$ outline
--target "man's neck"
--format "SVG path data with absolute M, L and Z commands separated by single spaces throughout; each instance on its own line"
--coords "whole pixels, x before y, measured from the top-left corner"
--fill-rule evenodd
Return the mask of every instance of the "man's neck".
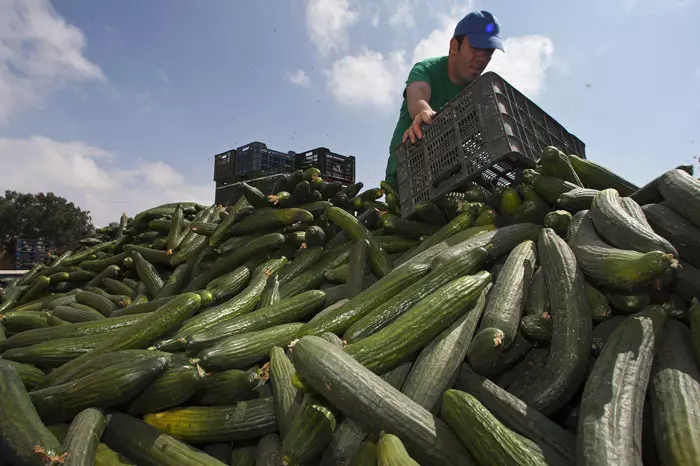
M 470 81 L 460 78 L 458 73 L 455 59 L 452 55 L 448 55 L 448 77 L 454 85 L 464 87 L 468 85 Z

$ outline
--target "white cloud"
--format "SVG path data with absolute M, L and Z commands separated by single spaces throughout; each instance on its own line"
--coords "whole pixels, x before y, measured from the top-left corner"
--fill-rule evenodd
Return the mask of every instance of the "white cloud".
M 334 62 L 330 70 L 325 71 L 328 78 L 328 89 L 340 103 L 351 106 L 369 106 L 387 110 L 395 111 L 392 105 L 401 98 L 402 86 L 407 70 L 407 65 L 404 51 L 395 51 L 386 56 L 378 52 L 372 51 L 365 48 L 360 54 L 353 56 L 347 56 Z
M 347 29 L 358 21 L 358 12 L 350 10 L 349 0 L 308 0 L 306 11 L 306 20 L 308 33 L 312 42 L 315 44 L 321 54 L 326 56 L 334 52 L 342 52 L 346 49 L 348 41 Z
M 393 3 L 394 12 L 390 15 L 389 23 L 392 28 L 400 30 L 415 27 L 415 22 L 413 8 L 410 0 L 400 0 L 399 2 Z
M 0 3 L 0 122 L 8 121 L 16 111 L 23 108 L 40 106 L 45 98 L 53 91 L 61 88 L 72 82 L 106 79 L 99 66 L 89 61 L 83 54 L 86 43 L 84 34 L 76 27 L 67 23 L 55 11 L 48 0 L 5 0 Z
M 76 204 L 82 209 L 90 211 L 94 224 L 99 227 L 118 220 L 123 211 L 132 216 L 142 210 L 162 203 L 184 201 L 193 201 L 208 205 L 214 202 L 214 184 L 194 185 L 186 180 L 185 176 L 164 162 L 137 162 L 129 170 L 116 166 L 117 157 L 100 148 L 78 141 L 62 142 L 39 136 L 23 139 L 0 138 L 0 162 L 4 168 L 0 173 L 0 186 L 6 189 L 32 193 L 41 192 L 52 192 Z
M 304 87 L 309 87 L 310 83 L 310 80 L 307 74 L 301 69 L 297 69 L 297 70 L 287 75 L 287 79 L 290 83 Z
M 549 37 L 536 35 L 505 38 L 506 55 L 497 51 L 494 55 L 487 69 L 496 72 L 529 97 L 535 97 L 544 87 L 547 70 L 552 66 L 554 54 L 554 46 L 552 41 Z

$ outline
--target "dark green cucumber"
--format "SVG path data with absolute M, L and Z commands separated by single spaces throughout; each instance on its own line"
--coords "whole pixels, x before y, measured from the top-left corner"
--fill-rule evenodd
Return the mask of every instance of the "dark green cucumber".
M 233 405 L 222 407 L 191 407 L 175 408 L 162 412 L 144 415 L 144 421 L 162 432 L 188 443 L 212 443 L 251 439 L 275 432 L 276 425 L 272 397 L 239 402 Z
M 16 370 L 4 361 L 0 361 L 0 397 L 4 404 L 2 416 L 0 416 L 0 449 L 3 461 L 9 464 L 17 464 L 35 466 L 44 466 L 50 462 L 58 461 L 61 457 L 60 445 L 57 439 L 46 427 L 42 422 Z
M 87 336 L 51 340 L 25 347 L 9 349 L 3 354 L 3 358 L 19 362 L 44 366 L 56 367 L 61 365 L 91 351 L 114 336 L 109 333 L 101 333 Z
M 523 311 L 525 315 L 534 314 L 550 313 L 550 308 L 549 295 L 547 291 L 546 285 L 541 265 L 533 274 L 529 290 L 528 290 L 524 308 Z
M 479 204 L 473 203 L 462 213 L 449 223 L 420 243 L 420 245 L 409 252 L 403 259 L 406 259 L 410 258 L 424 251 L 459 232 L 465 230 L 473 225 L 478 209 Z
M 569 234 L 567 235 L 569 243 L 576 256 L 579 266 L 588 277 L 596 284 L 622 290 L 627 290 L 648 284 L 676 264 L 675 260 L 672 255 L 659 251 L 643 253 L 635 251 L 615 248 L 601 240 L 587 211 L 577 212 L 572 220 Z
M 568 211 L 562 210 L 557 210 L 549 213 L 545 216 L 544 222 L 544 226 L 552 229 L 560 236 L 565 238 L 568 230 L 569 225 L 571 221 L 572 215 Z
M 218 258 L 208 273 L 211 278 L 215 278 L 223 274 L 231 271 L 253 257 L 264 252 L 270 252 L 284 244 L 285 239 L 283 235 L 279 233 L 271 233 L 269 234 L 260 236 L 238 249 L 227 255 Z
M 670 241 L 683 259 L 696 266 L 700 267 L 700 228 L 694 225 L 679 214 L 669 206 L 664 204 L 649 204 L 642 207 L 644 214 L 655 232 Z
M 43 371 L 33 365 L 9 360 L 7 359 L 0 359 L 0 365 L 5 364 L 10 366 L 15 369 L 22 381 L 28 391 L 32 389 L 42 381 L 45 375 Z
M 192 396 L 201 385 L 204 375 L 203 371 L 196 366 L 192 365 L 178 365 L 169 369 L 159 377 L 148 385 L 133 401 L 130 406 L 128 412 L 133 415 L 141 415 L 167 409 L 182 404 L 192 397 Z
M 628 196 L 637 190 L 638 187 L 616 174 L 608 170 L 604 167 L 590 160 L 582 158 L 572 154 L 568 156 L 571 164 L 585 187 L 602 190 L 609 188 L 616 189 L 622 196 Z
M 349 466 L 377 466 L 377 447 L 375 443 L 368 440 L 364 440 L 358 449 L 356 454 L 352 460 Z
M 109 293 L 101 288 L 93 287 L 89 287 L 85 286 L 84 289 L 85 292 L 93 293 L 98 295 L 109 300 L 118 307 L 124 307 L 131 303 L 131 297 L 126 295 L 114 295 Z
M 312 225 L 305 230 L 305 241 L 308 247 L 321 246 L 325 246 L 325 234 L 324 230 L 320 227 L 315 225 Z
M 367 257 L 369 247 L 369 243 L 366 239 L 362 239 L 355 242 L 352 248 L 348 264 L 348 273 L 346 283 L 346 297 L 351 300 L 362 292 L 364 288 L 364 280 Z
M 140 420 L 115 411 L 111 415 L 103 436 L 104 442 L 113 449 L 141 465 L 175 464 L 185 466 L 221 466 L 225 464 L 197 449 L 162 432 Z
M 439 335 L 419 353 L 405 381 L 401 387 L 401 391 L 411 399 L 430 411 L 434 413 L 438 412 L 441 395 L 453 382 L 458 372 L 460 365 L 466 356 L 468 348 L 477 325 L 482 316 L 486 301 L 486 290 L 481 295 L 470 307 L 465 314 Z
M 87 286 L 101 286 L 102 282 L 105 278 L 112 278 L 116 276 L 121 270 L 119 266 L 115 264 L 111 264 L 104 268 L 91 280 L 87 284 Z M 125 259 L 127 257 L 126 253 L 122 253 Z
M 276 466 L 283 465 L 281 455 L 282 442 L 280 436 L 275 433 L 270 433 L 262 437 L 257 445 L 257 449 L 256 466 Z
M 227 217 L 219 223 L 217 228 L 209 238 L 209 244 L 212 248 L 221 245 L 230 235 L 229 227 L 241 218 L 239 216 L 249 204 L 244 196 L 240 196 L 235 204 L 231 208 Z
M 376 282 L 362 293 L 351 299 L 346 303 L 311 321 L 300 331 L 299 336 L 308 335 L 319 335 L 326 331 L 337 333 L 343 332 L 377 306 L 383 305 L 396 294 L 414 284 L 428 273 L 431 268 L 423 263 L 405 267 L 400 273 L 393 273 Z
M 2 322 L 4 327 L 12 332 L 17 333 L 36 329 L 40 329 L 50 327 L 50 325 L 47 321 L 47 319 L 51 314 L 46 311 L 9 311 L 0 316 L 0 322 Z
M 412 250 L 421 244 L 418 240 L 405 238 L 397 235 L 378 235 L 374 231 L 375 237 L 378 244 L 386 253 L 390 254 L 401 253 L 401 252 L 405 253 L 406 257 L 413 256 Z
M 546 264 L 542 268 L 549 295 L 553 320 L 553 329 L 549 357 L 544 371 L 530 383 L 523 384 L 521 392 L 511 392 L 529 405 L 545 414 L 551 414 L 566 404 L 576 392 L 584 381 L 587 372 L 591 347 L 591 320 L 583 276 L 578 266 L 573 251 L 552 229 L 544 228 L 539 236 L 537 246 L 540 264 Z
M 271 305 L 275 305 L 280 302 L 279 289 L 280 284 L 279 281 L 279 277 L 278 272 L 268 279 L 265 290 L 263 292 L 256 306 L 256 309 L 261 309 L 267 307 Z
M 250 268 L 244 265 L 235 269 L 212 280 L 206 285 L 206 289 L 212 292 L 215 301 L 220 302 L 227 300 L 238 294 L 247 284 L 250 278 Z
M 135 267 L 140 280 L 144 283 L 151 298 L 155 297 L 163 286 L 164 282 L 153 265 L 149 262 L 138 252 L 135 251 L 131 253 L 134 260 Z
M 200 235 L 207 236 L 211 236 L 218 227 L 219 225 L 218 223 L 206 222 L 192 222 L 190 225 L 192 231 Z
M 175 266 L 180 264 L 171 264 L 171 258 L 174 257 L 166 251 L 153 249 L 146 246 L 126 244 L 124 248 L 125 253 L 128 253 L 128 257 L 132 257 L 133 253 L 136 252 L 140 254 L 149 262 L 154 265 Z M 82 263 L 80 267 L 84 267 Z
M 398 216 L 391 214 L 381 214 L 380 219 L 381 223 L 386 233 L 410 239 L 418 239 L 423 236 L 431 235 L 439 231 L 441 227 L 437 225 L 409 220 L 401 220 Z
M 679 260 L 679 267 L 675 270 L 675 281 L 673 284 L 673 291 L 686 301 L 689 302 L 696 298 L 700 298 L 700 268 L 691 265 L 683 260 Z
M 576 437 L 571 434 L 542 414 L 491 381 L 475 373 L 465 363 L 461 368 L 456 384 L 456 388 L 473 395 L 497 418 L 508 428 L 533 441 L 543 450 L 546 459 L 552 464 L 574 464 L 576 457 Z
M 280 284 L 283 284 L 291 280 L 303 272 L 307 270 L 316 263 L 319 262 L 324 255 L 323 247 L 316 246 L 307 248 L 297 257 L 292 260 L 284 267 L 280 270 L 279 275 Z
M 540 233 L 541 227 L 530 223 L 521 223 L 500 228 L 473 236 L 466 240 L 456 244 L 452 245 L 438 254 L 432 260 L 432 264 L 434 268 L 468 252 L 473 249 L 490 245 L 488 252 L 491 259 L 496 259 L 508 253 L 519 244 L 524 241 L 529 240 L 535 241 Z M 457 239 L 460 234 L 458 233 L 451 238 Z M 465 233 L 470 230 L 464 230 Z
M 578 189 L 573 189 L 560 195 L 556 202 L 556 206 L 561 207 L 572 213 L 575 213 L 581 210 L 586 210 L 590 209 L 593 200 L 599 191 L 595 189 L 583 188 L 576 188 Z
M 52 281 L 49 277 L 39 276 L 32 283 L 21 296 L 17 301 L 17 304 L 20 305 L 25 304 L 31 301 L 40 297 L 48 288 Z
M 545 466 L 549 464 L 540 452 L 535 450 L 517 434 L 506 427 L 472 395 L 458 390 L 449 389 L 445 393 L 441 411 L 441 416 L 448 424 L 480 465 L 489 466 L 519 466 L 524 464 Z
M 700 228 L 700 182 L 692 176 L 682 170 L 677 169 L 673 169 L 662 175 L 659 181 L 659 191 L 669 206 L 687 219 L 696 226 Z
M 565 193 L 575 189 L 579 189 L 580 187 L 573 183 L 554 177 L 543 175 L 531 169 L 523 170 L 523 177 L 525 181 L 534 188 L 537 193 L 547 202 L 552 205 L 556 203 L 558 198 Z
M 62 449 L 67 455 L 64 465 L 69 466 L 92 466 L 95 462 L 97 445 L 107 424 L 104 412 L 101 410 L 93 408 L 87 408 L 79 413 L 71 423 L 66 437 L 62 444 Z
M 184 223 L 184 212 L 182 205 L 178 205 L 173 214 L 169 224 L 167 225 L 168 231 L 168 235 L 166 239 L 166 248 L 169 250 L 173 250 L 178 247 L 184 238 L 182 231 Z M 151 226 L 149 222 L 149 227 Z
M 608 319 L 613 315 L 611 307 L 606 296 L 592 285 L 586 282 L 586 287 L 590 312 L 593 322 L 600 322 Z
M 666 313 L 661 307 L 651 306 L 641 312 L 626 318 L 613 332 L 596 360 L 585 384 L 579 411 L 577 459 L 577 464 L 613 464 L 624 465 L 641 464 L 642 410 L 655 351 L 666 321 Z
M 484 248 L 476 248 L 450 262 L 436 268 L 409 287 L 405 287 L 402 291 L 392 296 L 382 304 L 375 305 L 374 309 L 359 319 L 344 332 L 343 339 L 349 343 L 366 337 L 385 327 L 407 311 L 414 305 L 446 284 L 461 276 L 472 274 L 482 266 L 488 254 Z
M 336 426 L 336 417 L 330 405 L 320 397 L 312 394 L 307 394 L 292 421 L 287 434 L 283 439 L 281 453 L 283 464 L 290 465 L 299 465 L 314 459 L 321 454 L 330 441 Z
M 229 229 L 232 236 L 244 235 L 259 232 L 263 232 L 286 226 L 291 225 L 297 222 L 306 223 L 311 223 L 313 220 L 313 215 L 307 211 L 297 208 L 289 208 L 285 209 L 275 209 L 256 212 L 231 225 Z
M 111 317 L 118 317 L 130 315 L 135 315 L 153 312 L 163 305 L 175 298 L 175 296 L 153 299 L 149 301 L 147 297 L 144 302 L 138 302 L 135 300 L 129 305 L 114 312 Z
M 272 389 L 272 394 L 274 402 L 275 416 L 280 434 L 284 438 L 289 430 L 292 421 L 297 410 L 301 403 L 302 393 L 292 384 L 292 377 L 296 371 L 293 364 L 285 354 L 284 350 L 280 346 L 275 346 L 270 351 L 270 361 L 269 365 L 270 373 L 270 381 Z
M 482 291 L 490 282 L 490 273 L 482 271 L 474 275 L 463 276 L 448 282 L 431 293 L 387 326 L 365 338 L 350 344 L 345 351 L 369 369 L 380 374 L 389 370 L 410 359 L 422 348 L 460 317 L 480 295 Z
M 131 296 L 133 293 L 133 289 L 124 283 L 118 280 L 112 278 L 106 277 L 102 281 L 102 285 L 107 292 L 111 294 L 118 295 L 124 295 Z
M 640 205 L 643 205 L 655 203 L 660 203 L 664 200 L 659 190 L 659 181 L 662 175 L 653 179 L 630 195 L 629 197 Z M 680 165 L 675 168 L 686 172 L 692 176 L 694 173 L 693 165 Z
M 651 303 L 651 298 L 649 293 L 647 290 L 641 289 L 642 290 L 629 291 L 625 292 L 609 291 L 605 294 L 607 300 L 614 309 L 626 314 L 632 314 L 640 311 Z
M 368 257 L 369 263 L 375 276 L 380 278 L 389 273 L 392 268 L 391 262 L 385 252 L 383 251 L 367 228 L 353 216 L 343 209 L 336 207 L 329 207 L 326 212 L 327 219 L 335 224 L 343 230 L 354 241 L 361 239 L 365 239 L 369 242 Z
M 237 402 L 252 399 L 256 389 L 263 385 L 266 381 L 265 375 L 256 365 L 254 367 L 245 371 L 234 369 L 216 373 L 210 373 L 204 378 L 199 391 L 190 404 L 217 406 L 222 406 L 231 405 Z
M 410 455 L 422 464 L 476 465 L 473 459 L 445 423 L 390 385 L 341 349 L 319 337 L 313 336 L 305 336 L 295 343 L 294 350 L 295 366 L 306 383 L 345 414 L 361 420 L 370 429 L 376 433 L 382 430 L 396 434 L 407 447 Z
M 82 251 L 74 253 L 67 257 L 62 261 L 62 265 L 66 266 L 79 264 L 80 263 L 96 253 L 101 251 L 105 251 L 111 248 L 116 245 L 118 240 L 111 240 L 89 247 Z
M 324 278 L 327 282 L 337 284 L 342 284 L 346 283 L 348 274 L 349 266 L 347 263 L 340 265 L 337 267 L 327 270 L 324 274 Z
M 0 303 L 0 312 L 4 312 L 9 309 L 16 305 L 17 301 L 22 293 L 26 290 L 26 286 L 19 286 L 12 284 L 3 290 L 2 299 Z
M 76 323 L 85 322 L 103 319 L 105 318 L 102 314 L 92 308 L 88 309 L 85 309 L 68 306 L 58 306 L 51 311 L 51 314 L 69 323 Z
M 286 298 L 275 304 L 235 318 L 227 320 L 208 330 L 187 337 L 187 348 L 204 348 L 210 346 L 223 339 L 234 335 L 263 330 L 272 326 L 302 321 L 322 308 L 326 299 L 326 294 L 319 290 L 310 290 L 290 298 Z
M 44 383 L 45 386 L 77 367 L 103 354 L 121 350 L 146 348 L 159 339 L 172 332 L 185 320 L 197 312 L 203 299 L 196 293 L 185 293 L 176 297 L 159 308 L 154 312 L 141 319 L 138 325 L 126 328 L 114 334 L 114 338 L 106 341 L 92 351 L 73 360 L 56 369 L 48 375 Z M 60 330 L 64 327 L 56 327 Z
M 624 322 L 627 316 L 621 316 L 614 316 L 598 324 L 593 328 L 592 337 L 592 349 L 591 354 L 595 357 L 597 357 L 612 333 L 620 323 Z
M 590 210 L 590 216 L 596 229 L 605 240 L 615 247 L 630 249 L 644 253 L 655 251 L 661 251 L 672 255 L 677 258 L 678 253 L 671 243 L 654 232 L 647 222 L 645 218 L 639 219 L 629 214 L 626 209 L 620 201 L 619 193 L 613 189 L 604 189 L 595 197 Z
M 225 302 L 217 306 L 209 308 L 186 321 L 176 333 L 165 341 L 159 342 L 158 346 L 162 349 L 167 349 L 172 345 L 183 348 L 185 344 L 185 338 L 210 328 L 225 320 L 231 319 L 247 313 L 254 309 L 264 289 L 269 276 L 277 271 L 280 267 L 286 263 L 286 259 L 273 259 L 265 262 L 256 268 L 248 285 L 242 292 Z
M 230 461 L 232 453 L 232 449 L 231 442 L 222 443 L 215 443 L 204 446 L 203 451 L 205 453 L 224 464 L 228 465 Z
M 551 341 L 552 335 L 553 324 L 551 315 L 548 313 L 544 313 L 540 314 L 530 314 L 523 317 L 520 324 L 520 330 L 525 336 L 533 340 L 543 342 L 547 342 Z
M 326 252 L 320 260 L 306 270 L 280 286 L 280 297 L 284 298 L 293 296 L 307 290 L 318 288 L 322 284 L 324 275 L 327 270 L 334 268 L 346 262 L 349 258 L 352 246 L 352 243 L 346 243 L 336 247 Z
M 103 316 L 108 317 L 119 308 L 117 305 L 109 299 L 102 295 L 88 291 L 83 291 L 76 294 L 75 297 L 76 302 L 89 306 L 100 312 Z
M 221 370 L 247 367 L 265 358 L 273 347 L 285 345 L 292 341 L 299 330 L 304 324 L 300 323 L 288 323 L 253 332 L 245 333 L 226 338 L 218 342 L 213 346 L 202 351 L 197 356 L 199 365 L 208 370 Z
M 100 370 L 82 378 L 63 384 L 35 390 L 30 393 L 30 397 L 41 418 L 47 422 L 61 422 L 72 418 L 85 408 L 92 407 L 107 409 L 121 404 L 131 399 L 146 388 L 150 383 L 156 379 L 167 369 L 168 359 L 164 357 L 156 358 L 124 363 Z
M 542 174 L 559 178 L 576 184 L 580 186 L 583 186 L 582 182 L 574 169 L 567 155 L 556 147 L 552 146 L 548 146 L 543 149 L 540 164 L 542 170 Z

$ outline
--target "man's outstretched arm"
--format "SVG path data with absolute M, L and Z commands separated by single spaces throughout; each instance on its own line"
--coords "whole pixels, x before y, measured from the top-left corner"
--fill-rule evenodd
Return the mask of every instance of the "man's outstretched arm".
M 431 94 L 431 90 L 429 84 L 423 81 L 416 81 L 409 84 L 406 89 L 406 98 L 408 113 L 413 119 L 413 123 L 404 133 L 402 141 L 404 144 L 408 138 L 412 143 L 416 143 L 416 139 L 422 138 L 422 133 L 420 125 L 423 123 L 431 123 L 433 117 L 436 113 L 431 107 L 429 103 Z

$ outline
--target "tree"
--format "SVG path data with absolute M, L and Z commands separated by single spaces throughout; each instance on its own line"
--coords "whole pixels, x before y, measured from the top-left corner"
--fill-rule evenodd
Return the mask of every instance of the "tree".
M 12 249 L 15 238 L 42 239 L 54 242 L 55 252 L 60 253 L 67 250 L 76 248 L 80 239 L 94 232 L 89 211 L 84 211 L 71 202 L 62 197 L 50 193 L 27 194 L 14 191 L 5 191 L 5 196 L 0 198 L 0 246 L 7 250 Z

